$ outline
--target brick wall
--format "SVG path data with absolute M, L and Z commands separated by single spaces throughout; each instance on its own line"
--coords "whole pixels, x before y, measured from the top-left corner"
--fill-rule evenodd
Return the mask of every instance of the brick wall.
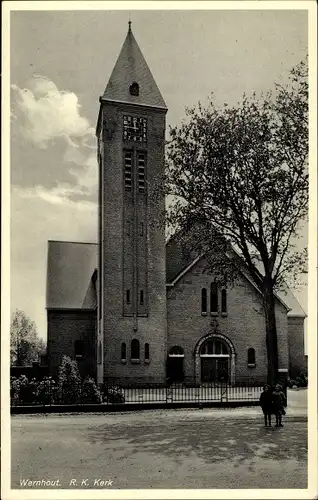
M 307 373 L 307 358 L 304 351 L 304 318 L 300 317 L 288 317 L 288 326 L 289 342 L 288 346 L 289 350 L 289 369 L 291 378 L 298 376 L 302 372 Z
M 84 346 L 84 357 L 78 361 L 79 368 L 82 375 L 89 375 L 96 378 L 96 315 L 95 311 L 67 310 L 48 310 L 48 350 L 49 372 L 55 379 L 58 374 L 58 369 L 62 360 L 63 355 L 69 356 L 70 358 L 75 359 L 75 341 L 78 340 L 82 341 Z
M 165 379 L 166 339 L 166 298 L 165 275 L 165 241 L 164 226 L 158 226 L 160 215 L 164 209 L 164 195 L 158 196 L 158 185 L 163 175 L 164 159 L 165 112 L 144 107 L 104 103 L 101 114 L 104 130 L 104 153 L 100 186 L 104 202 L 102 207 L 103 225 L 100 237 L 103 263 L 101 276 L 103 319 L 101 327 L 104 344 L 104 376 L 125 377 L 136 379 L 142 377 L 156 379 L 161 382 Z M 124 201 L 123 149 L 132 147 L 147 151 L 147 221 L 144 217 L 144 208 L 137 206 L 138 216 L 147 223 L 144 229 L 147 236 L 146 250 L 143 242 L 142 252 L 147 252 L 147 264 L 137 255 L 137 274 L 147 281 L 147 295 L 144 300 L 148 305 L 147 315 L 135 318 L 123 315 L 123 306 L 125 298 L 125 280 L 130 280 L 127 264 L 133 260 L 132 249 L 124 244 L 124 236 L 126 228 Z M 147 118 L 148 126 L 148 139 L 147 144 L 134 145 L 123 142 L 123 114 Z M 129 351 L 131 340 L 135 338 L 139 340 L 141 349 L 140 363 L 131 364 Z M 121 363 L 121 342 L 127 343 L 127 364 Z M 150 363 L 144 363 L 144 343 L 150 344 Z M 131 291 L 131 300 L 135 299 Z
M 214 326 L 210 325 L 216 320 L 218 324 L 217 332 L 224 335 L 232 341 L 236 353 L 235 366 L 236 381 L 248 377 L 260 379 L 266 379 L 267 367 L 267 359 L 265 333 L 265 323 L 260 294 L 243 275 L 235 286 L 227 290 L 227 315 L 211 316 L 209 311 L 206 315 L 201 315 L 201 291 L 203 287 L 209 289 L 213 277 L 203 272 L 206 265 L 202 259 L 172 288 L 168 288 L 167 298 L 168 326 L 168 349 L 176 344 L 183 347 L 185 356 L 184 361 L 185 377 L 194 377 L 195 371 L 194 351 L 197 343 L 202 337 L 214 331 Z M 276 314 L 278 338 L 279 361 L 280 367 L 288 367 L 287 321 L 286 310 L 277 300 Z M 254 348 L 256 356 L 256 366 L 252 368 L 248 367 L 247 358 L 247 348 Z

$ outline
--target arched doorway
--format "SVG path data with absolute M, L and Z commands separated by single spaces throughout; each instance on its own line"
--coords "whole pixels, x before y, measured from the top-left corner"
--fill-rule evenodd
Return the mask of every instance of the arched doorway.
M 183 382 L 184 378 L 184 351 L 182 347 L 178 346 L 174 346 L 169 349 L 167 364 L 167 378 L 172 382 Z
M 225 342 L 216 338 L 212 338 L 205 341 L 200 350 L 201 368 L 201 382 L 229 382 L 229 373 L 230 369 L 229 362 L 230 356 L 228 347 Z
M 195 350 L 195 368 L 196 380 L 200 383 L 234 383 L 235 379 L 235 352 L 234 347 L 231 341 L 223 335 L 219 334 L 208 334 L 199 341 Z

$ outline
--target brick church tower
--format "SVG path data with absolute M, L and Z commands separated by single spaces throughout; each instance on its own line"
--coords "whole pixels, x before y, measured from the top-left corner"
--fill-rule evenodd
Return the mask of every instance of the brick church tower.
M 161 182 L 164 171 L 165 118 L 167 109 L 164 101 L 134 37 L 129 22 L 129 29 L 121 51 L 101 100 L 97 126 L 99 177 L 99 224 L 98 301 L 97 376 L 99 384 L 108 377 L 115 377 L 121 380 L 164 382 L 165 376 L 166 344 L 167 340 L 166 311 L 165 238 L 163 227 L 159 224 L 164 208 L 164 196 L 158 193 L 157 185 Z

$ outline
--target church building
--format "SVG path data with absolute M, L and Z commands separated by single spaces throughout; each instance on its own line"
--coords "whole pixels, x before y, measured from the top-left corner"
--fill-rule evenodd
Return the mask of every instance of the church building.
M 160 223 L 165 204 L 164 196 L 158 188 L 164 175 L 165 130 L 167 107 L 133 34 L 129 22 L 129 30 L 106 88 L 101 98 L 97 127 L 99 184 L 98 243 L 49 241 L 47 279 L 48 357 L 50 373 L 56 378 L 63 354 L 77 360 L 81 374 L 93 376 L 101 385 L 109 376 L 123 382 L 148 382 L 165 383 L 166 379 L 191 383 L 227 381 L 231 383 L 249 379 L 265 381 L 267 372 L 267 363 L 264 316 L 262 312 L 262 295 L 256 284 L 244 272 L 233 288 L 221 289 L 215 285 L 212 274 L 206 274 L 204 257 L 191 257 L 174 236 L 166 243 L 164 229 Z M 304 325 L 305 315 L 291 291 L 276 296 L 276 309 L 279 363 L 279 369 L 294 374 L 306 370 L 304 350 Z

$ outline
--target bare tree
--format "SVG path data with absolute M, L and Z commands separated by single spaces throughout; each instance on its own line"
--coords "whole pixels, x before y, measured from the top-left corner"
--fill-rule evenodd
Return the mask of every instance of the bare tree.
M 288 83 L 275 86 L 275 91 L 257 99 L 255 95 L 249 98 L 245 96 L 237 106 L 217 108 L 211 99 L 206 109 L 199 104 L 198 108 L 187 111 L 188 119 L 181 126 L 170 129 L 171 138 L 167 146 L 167 194 L 172 195 L 174 201 L 168 210 L 168 223 L 176 228 L 182 228 L 182 234 L 191 235 L 192 244 L 199 252 L 208 253 L 211 268 L 219 270 L 220 278 L 228 282 L 235 279 L 240 266 L 244 266 L 262 291 L 265 320 L 268 367 L 268 382 L 273 383 L 277 376 L 278 358 L 274 292 L 293 272 L 304 271 L 306 263 L 306 252 L 298 251 L 295 244 L 299 230 L 307 216 L 308 194 L 308 102 L 307 61 L 303 61 L 291 71 Z

